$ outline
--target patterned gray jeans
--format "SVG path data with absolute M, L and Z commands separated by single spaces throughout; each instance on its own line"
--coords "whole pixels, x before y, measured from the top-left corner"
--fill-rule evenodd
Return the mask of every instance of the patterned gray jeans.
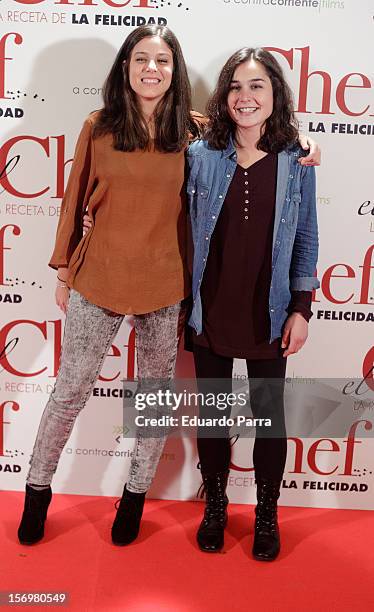
M 65 326 L 60 366 L 55 385 L 48 402 L 43 413 L 30 462 L 30 468 L 27 478 L 27 484 L 49 485 L 56 470 L 61 453 L 69 437 L 78 414 L 84 407 L 93 389 L 110 346 L 123 320 L 124 316 L 112 312 L 92 304 L 76 291 L 71 290 Z M 139 379 L 155 378 L 170 379 L 174 377 L 178 338 L 178 321 L 181 307 L 180 303 L 145 314 L 135 316 L 138 376 Z M 130 491 L 140 493 L 147 491 L 151 484 L 166 440 L 166 436 L 154 438 L 144 437 L 138 434 L 136 439 L 127 486 Z

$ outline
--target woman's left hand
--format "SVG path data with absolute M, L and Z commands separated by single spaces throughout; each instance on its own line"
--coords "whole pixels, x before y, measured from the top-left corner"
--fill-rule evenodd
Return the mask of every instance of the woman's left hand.
M 295 312 L 289 316 L 285 324 L 282 339 L 281 347 L 286 349 L 283 354 L 284 357 L 297 353 L 303 346 L 308 336 L 308 324 L 301 313 Z
M 302 165 L 311 166 L 316 166 L 320 165 L 321 161 L 321 150 L 318 144 L 311 138 L 303 134 L 299 134 L 299 142 L 301 146 L 304 150 L 310 150 L 308 155 L 304 157 L 299 158 L 298 162 Z

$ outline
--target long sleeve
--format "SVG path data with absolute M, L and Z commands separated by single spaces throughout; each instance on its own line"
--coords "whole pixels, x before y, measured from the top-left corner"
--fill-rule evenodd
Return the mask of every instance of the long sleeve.
M 49 265 L 53 268 L 64 267 L 68 266 L 72 254 L 76 248 L 82 236 L 82 222 L 83 214 L 94 185 L 95 173 L 93 154 L 92 135 L 91 137 L 92 126 L 91 122 L 88 118 L 84 124 L 77 141 L 73 162 L 67 186 L 61 207 L 60 217 L 58 225 L 54 250 Z
M 288 313 L 291 314 L 297 312 L 301 314 L 308 323 L 313 315 L 311 308 L 312 300 L 312 291 L 291 291 L 291 300 L 288 309 Z
M 295 239 L 293 249 L 290 271 L 290 287 L 291 291 L 311 291 L 319 287 L 319 282 L 315 275 L 315 271 L 318 257 L 318 230 L 316 204 L 316 184 L 315 171 L 314 167 L 308 167 L 304 166 L 301 171 L 302 172 L 301 187 L 301 201 L 300 205 Z

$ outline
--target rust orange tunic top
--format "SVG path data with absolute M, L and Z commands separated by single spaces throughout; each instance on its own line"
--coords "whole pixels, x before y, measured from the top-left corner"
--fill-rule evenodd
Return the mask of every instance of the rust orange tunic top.
M 122 314 L 143 314 L 177 303 L 190 293 L 190 281 L 186 263 L 187 239 L 186 200 L 184 194 L 185 151 L 174 153 L 162 153 L 156 150 L 128 152 L 116 151 L 112 145 L 112 135 L 92 139 L 92 130 L 97 113 L 92 113 L 85 122 L 78 139 L 73 163 L 65 195 L 62 202 L 54 252 L 49 264 L 52 268 L 69 267 L 67 283 L 94 304 Z M 82 238 L 82 218 L 86 207 L 93 222 L 91 230 Z

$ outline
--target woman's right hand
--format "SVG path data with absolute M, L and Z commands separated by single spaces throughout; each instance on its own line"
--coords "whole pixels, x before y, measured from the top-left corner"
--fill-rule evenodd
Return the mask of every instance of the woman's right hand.
M 62 311 L 65 315 L 66 315 L 69 298 L 69 294 L 70 292 L 68 287 L 67 286 L 65 287 L 57 286 L 55 292 L 55 300 L 57 305 Z
M 85 236 L 87 232 L 91 230 L 93 224 L 91 219 L 88 214 L 85 214 L 83 218 L 83 236 Z
M 55 298 L 56 304 L 63 312 L 66 315 L 69 298 L 70 291 L 68 285 L 67 287 L 66 281 L 68 274 L 68 269 L 59 267 L 57 273 L 57 281 L 55 293 Z

